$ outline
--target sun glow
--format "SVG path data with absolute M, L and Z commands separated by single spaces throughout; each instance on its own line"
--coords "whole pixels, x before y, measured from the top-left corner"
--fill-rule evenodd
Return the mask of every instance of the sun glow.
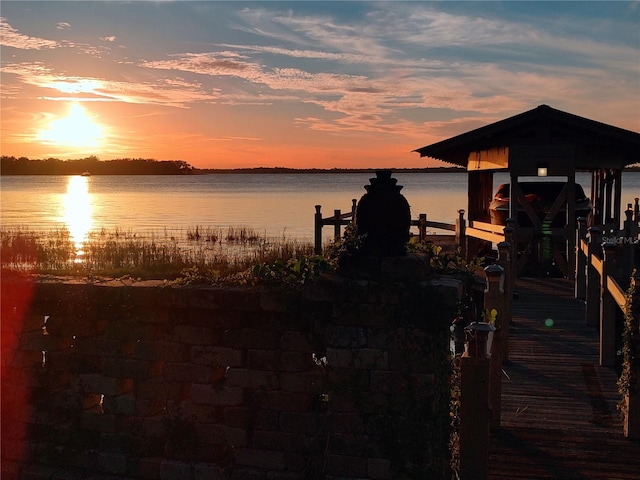
M 48 128 L 41 130 L 38 136 L 39 140 L 45 143 L 50 144 L 69 147 L 99 147 L 104 139 L 103 129 L 90 118 L 84 107 L 76 103 L 72 103 L 68 114 L 64 117 L 51 122 Z
M 67 191 L 63 201 L 63 216 L 62 218 L 65 223 L 75 247 L 77 260 L 78 262 L 84 255 L 83 248 L 93 224 L 91 195 L 89 192 L 89 187 L 90 177 L 70 176 L 68 180 Z

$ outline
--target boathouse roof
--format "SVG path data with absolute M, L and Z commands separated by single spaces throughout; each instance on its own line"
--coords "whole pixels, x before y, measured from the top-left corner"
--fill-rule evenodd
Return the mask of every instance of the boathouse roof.
M 547 105 L 541 105 L 533 109 L 499 121 L 415 150 L 422 157 L 429 157 L 466 168 L 470 152 L 500 148 L 508 148 L 515 145 L 548 144 L 571 144 L 584 153 L 579 156 L 575 168 L 584 169 L 595 169 L 608 166 L 618 168 L 640 162 L 640 133 L 617 127 L 555 109 Z M 602 161 L 607 156 L 605 163 L 610 163 L 612 154 L 615 158 L 616 165 L 604 165 Z

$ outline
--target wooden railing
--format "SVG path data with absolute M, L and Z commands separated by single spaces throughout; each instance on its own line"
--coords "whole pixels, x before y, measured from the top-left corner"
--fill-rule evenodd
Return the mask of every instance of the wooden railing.
M 576 298 L 585 300 L 585 321 L 587 325 L 598 327 L 600 332 L 599 349 L 599 365 L 610 367 L 616 366 L 618 345 L 620 332 L 616 330 L 616 317 L 620 316 L 619 311 L 626 313 L 636 299 L 630 297 L 627 291 L 629 285 L 636 284 L 636 297 L 640 292 L 640 278 L 636 269 L 640 259 L 640 214 L 636 198 L 634 207 L 629 203 L 623 228 L 619 231 L 603 233 L 600 227 L 587 228 L 585 219 L 579 219 L 576 242 L 576 272 L 574 292 Z M 629 407 L 624 420 L 624 435 L 630 438 L 640 438 L 640 392 L 637 387 L 640 375 L 637 368 L 630 372 L 631 381 L 637 388 L 630 388 L 624 400 Z M 634 334 L 640 335 L 639 319 L 634 317 Z M 632 351 L 632 355 L 638 355 L 640 352 Z M 639 348 L 634 345 L 633 350 Z
M 466 230 L 466 235 L 475 238 L 495 243 L 498 243 L 505 240 L 504 230 L 505 226 L 503 225 L 496 225 L 473 220 L 469 222 L 469 226 Z
M 336 241 L 341 238 L 341 227 L 345 226 L 354 221 L 357 203 L 357 199 L 352 199 L 352 203 L 351 210 L 346 213 L 342 213 L 340 209 L 334 210 L 334 215 L 331 217 L 322 218 L 321 205 L 315 205 L 315 210 L 314 247 L 315 253 L 319 256 L 322 252 L 322 227 L 329 225 L 334 225 L 334 240 Z
M 417 227 L 420 242 L 427 239 L 427 228 L 454 232 L 456 246 L 460 249 L 463 256 L 467 254 L 466 248 L 467 238 L 473 238 L 494 243 L 508 241 L 515 246 L 513 235 L 515 231 L 512 224 L 508 224 L 512 236 L 509 238 L 505 232 L 505 226 L 476 221 L 469 221 L 468 227 L 464 215 L 465 211 L 461 208 L 454 223 L 450 223 L 428 220 L 426 213 L 420 213 L 418 219 L 411 220 L 411 227 Z M 341 227 L 347 225 L 355 220 L 357 200 L 353 199 L 350 211 L 344 213 L 339 209 L 334 210 L 333 216 L 323 217 L 321 210 L 321 205 L 315 205 L 315 212 L 314 245 L 316 254 L 321 254 L 323 241 L 322 230 L 324 226 L 334 226 L 334 240 L 339 240 L 342 233 Z
M 334 210 L 334 215 L 330 217 L 322 217 L 321 205 L 315 205 L 314 232 L 314 249 L 316 254 L 321 254 L 323 242 L 322 230 L 324 226 L 334 226 L 334 241 L 340 240 L 342 233 L 341 227 L 347 225 L 355 220 L 357 200 L 353 198 L 350 212 L 343 213 L 340 209 Z M 456 245 L 464 245 L 465 225 L 464 214 L 464 210 L 459 210 L 459 217 L 455 223 L 447 223 L 427 220 L 427 214 L 423 213 L 419 214 L 418 219 L 411 220 L 411 227 L 417 227 L 419 239 L 421 242 L 427 239 L 427 229 L 429 228 L 455 232 L 455 237 Z

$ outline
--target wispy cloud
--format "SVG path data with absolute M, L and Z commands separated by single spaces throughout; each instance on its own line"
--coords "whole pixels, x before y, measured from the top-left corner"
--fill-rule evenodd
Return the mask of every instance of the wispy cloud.
M 10 25 L 7 22 L 5 18 L 0 17 L 0 45 L 25 50 L 37 50 L 54 48 L 59 46 L 58 42 L 42 38 L 34 37 L 19 33 L 19 32 Z
M 62 95 L 64 99 L 71 96 L 77 100 L 84 99 L 88 101 L 100 100 L 105 101 L 117 101 L 127 103 L 163 105 L 183 108 L 188 104 L 195 102 L 210 101 L 218 96 L 215 90 L 206 91 L 200 84 L 189 82 L 179 78 L 163 79 L 157 79 L 153 82 L 135 81 L 127 82 L 85 77 L 74 77 L 52 73 L 48 68 L 41 64 L 26 64 L 8 64 L 2 67 L 4 72 L 14 74 L 20 77 L 23 83 L 49 90 L 49 99 L 54 91 Z
M 31 36 L 20 33 L 7 22 L 5 18 L 0 17 L 0 45 L 4 47 L 10 47 L 22 50 L 50 50 L 60 48 L 65 48 L 76 49 L 82 53 L 92 55 L 99 55 L 103 53 L 103 49 L 86 43 L 78 43 L 65 40 L 59 41 L 38 37 Z M 71 26 L 65 22 L 60 22 L 56 28 L 60 30 L 67 30 Z
M 180 55 L 172 55 L 169 60 L 147 61 L 140 63 L 141 67 L 166 70 L 176 70 L 186 72 L 197 73 L 205 75 L 230 76 L 238 77 L 249 80 L 255 80 L 262 77 L 261 69 L 259 65 L 246 61 L 247 58 L 233 52 L 213 52 L 200 54 L 194 53 L 187 53 Z

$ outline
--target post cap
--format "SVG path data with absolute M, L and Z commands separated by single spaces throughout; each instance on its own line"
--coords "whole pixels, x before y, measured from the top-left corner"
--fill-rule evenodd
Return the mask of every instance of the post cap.
M 486 266 L 484 270 L 487 276 L 491 276 L 492 277 L 501 275 L 504 271 L 504 269 L 502 266 L 495 264 L 491 264 L 493 265 Z

